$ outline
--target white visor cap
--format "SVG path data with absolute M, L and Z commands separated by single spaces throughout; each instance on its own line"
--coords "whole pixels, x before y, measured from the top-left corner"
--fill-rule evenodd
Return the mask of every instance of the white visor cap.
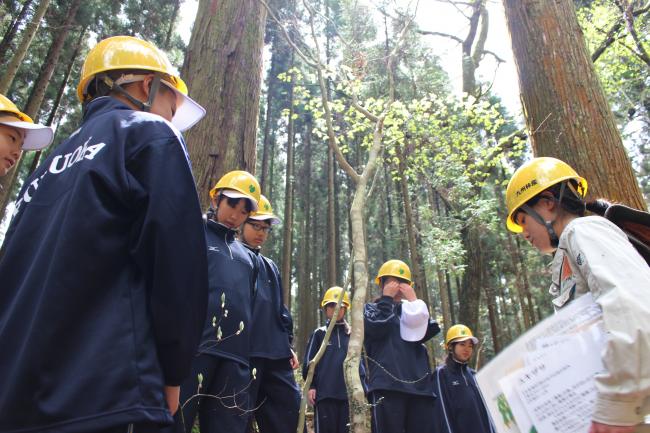
M 178 103 L 176 111 L 172 119 L 171 123 L 175 126 L 182 132 L 188 130 L 202 119 L 206 114 L 206 110 L 199 104 L 187 95 L 180 92 L 170 84 L 161 79 L 161 82 L 174 91 L 177 96 L 177 101 Z
M 416 342 L 423 339 L 427 331 L 429 320 L 429 311 L 424 301 L 418 299 L 412 302 L 406 301 L 402 301 L 401 308 L 402 306 L 400 321 L 400 335 L 403 340 L 412 342 Z
M 177 102 L 176 111 L 171 122 L 180 132 L 186 131 L 200 121 L 206 115 L 206 110 L 199 104 L 187 95 L 183 94 L 170 83 L 161 78 L 160 82 L 170 89 L 175 93 Z M 125 74 L 114 82 L 118 85 L 126 84 L 139 81 L 143 81 L 146 75 L 138 74 Z
M 0 120 L 0 124 L 19 129 L 25 130 L 25 137 L 22 149 L 25 150 L 40 150 L 45 148 L 52 143 L 54 136 L 53 128 L 40 124 L 21 121 L 16 118 L 16 121 L 12 121 L 7 117 L 1 116 L 5 118 Z
M 255 216 L 250 216 L 249 219 L 259 221 L 267 221 L 272 225 L 276 225 L 281 223 L 281 221 L 278 217 L 271 215 L 257 215 Z

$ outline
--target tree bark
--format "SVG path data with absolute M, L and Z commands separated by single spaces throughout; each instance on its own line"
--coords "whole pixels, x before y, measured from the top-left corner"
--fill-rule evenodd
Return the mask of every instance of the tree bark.
M 17 33 L 18 29 L 24 20 L 29 10 L 29 6 L 30 6 L 33 0 L 26 0 L 23 4 L 20 12 L 16 18 L 12 22 L 5 33 L 1 42 L 0 43 L 0 64 L 4 63 L 5 56 L 10 52 L 10 48 L 11 44 Z
M 181 74 L 188 83 L 191 96 L 207 110 L 207 116 L 185 134 L 201 202 L 206 207 L 209 201 L 208 192 L 222 175 L 231 170 L 238 169 L 255 173 L 256 139 L 261 81 L 263 38 L 267 10 L 256 0 L 201 0 Z
M 30 22 L 27 24 L 25 29 L 22 34 L 22 38 L 21 42 L 17 48 L 11 61 L 7 67 L 4 74 L 0 78 L 0 93 L 6 95 L 7 95 L 20 66 L 40 25 L 42 19 L 49 6 L 50 0 L 42 0 L 39 4 Z
M 602 196 L 641 209 L 647 209 L 630 162 L 622 143 L 614 118 L 591 61 L 571 0 L 542 1 L 538 0 L 503 0 L 512 42 L 514 55 L 519 77 L 521 96 L 528 130 L 535 156 L 553 156 L 565 161 L 589 182 L 589 189 L 592 197 Z

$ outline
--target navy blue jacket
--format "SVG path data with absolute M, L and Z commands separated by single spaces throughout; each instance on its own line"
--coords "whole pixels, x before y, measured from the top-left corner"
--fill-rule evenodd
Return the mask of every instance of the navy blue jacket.
M 435 390 L 439 396 L 436 403 L 436 414 L 441 420 L 445 433 L 495 433 L 496 431 L 492 425 L 477 384 L 474 377 L 475 372 L 465 364 L 458 363 L 449 355 L 445 364 L 438 368 L 434 377 Z
M 253 262 L 246 248 L 235 239 L 236 231 L 212 220 L 207 220 L 206 227 L 207 249 L 209 272 L 209 287 L 208 310 L 198 354 L 205 353 L 236 361 L 248 366 L 249 362 L 252 299 L 257 273 L 257 266 Z M 221 341 L 217 337 L 219 328 L 221 332 Z M 244 324 L 240 333 L 240 323 Z
M 440 329 L 436 321 L 430 320 L 425 336 L 420 342 L 409 342 L 402 339 L 400 335 L 400 326 L 401 304 L 393 302 L 393 297 L 383 296 L 374 303 L 367 303 L 364 307 L 364 324 L 365 330 L 364 343 L 367 359 L 367 374 L 366 379 L 369 393 L 376 390 L 386 390 L 418 395 L 435 396 L 432 383 L 427 350 L 423 343 L 439 333 Z
M 313 379 L 310 388 L 316 390 L 316 400 L 320 401 L 326 398 L 342 400 L 348 400 L 344 378 L 343 363 L 347 355 L 347 351 L 350 337 L 348 330 L 347 324 L 343 322 L 337 322 L 334 326 L 326 350 L 315 369 Z M 329 322 L 326 325 L 315 330 L 312 334 L 309 340 L 303 363 L 303 380 L 307 377 L 309 361 L 314 358 L 320 347 L 324 338 Z
M 244 244 L 253 258 L 257 262 L 258 274 L 253 303 L 253 316 L 250 356 L 268 359 L 283 359 L 291 357 L 291 348 L 293 337 L 293 321 L 290 313 L 283 303 L 282 288 L 282 283 L 279 270 L 274 262 L 260 253 L 260 248 L 252 248 Z
M 102 97 L 88 104 L 81 128 L 59 145 L 26 182 L 19 195 L 17 212 L 7 233 L 0 268 L 0 432 L 74 432 L 100 430 L 133 421 L 172 422 L 163 394 L 163 385 L 179 385 L 189 373 L 204 322 L 207 293 L 207 267 L 201 211 L 185 146 L 179 132 L 160 116 L 132 110 L 114 98 Z

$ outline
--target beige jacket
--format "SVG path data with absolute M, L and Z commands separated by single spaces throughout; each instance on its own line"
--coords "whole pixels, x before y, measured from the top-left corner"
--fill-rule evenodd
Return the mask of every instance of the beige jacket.
M 629 242 L 625 234 L 614 224 L 602 217 L 590 216 L 575 219 L 566 226 L 559 240 L 559 246 L 552 264 L 553 283 L 550 290 L 555 308 L 560 309 L 573 299 L 590 291 L 602 309 L 606 338 L 605 348 L 602 355 L 605 371 L 596 376 L 597 397 L 593 420 L 610 425 L 634 425 L 643 421 L 643 416 L 650 413 L 650 267 Z

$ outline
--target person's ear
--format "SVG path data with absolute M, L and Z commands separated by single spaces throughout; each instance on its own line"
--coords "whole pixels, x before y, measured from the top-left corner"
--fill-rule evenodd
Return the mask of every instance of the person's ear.
M 146 75 L 143 81 L 139 82 L 142 87 L 141 88 L 141 89 L 144 94 L 146 98 L 149 98 L 150 91 L 152 85 L 153 75 Z
M 542 203 L 546 210 L 551 211 L 551 212 L 556 210 L 557 208 L 557 202 L 555 198 L 554 198 L 552 194 L 548 193 L 549 194 L 543 194 L 542 199 L 543 197 Z

